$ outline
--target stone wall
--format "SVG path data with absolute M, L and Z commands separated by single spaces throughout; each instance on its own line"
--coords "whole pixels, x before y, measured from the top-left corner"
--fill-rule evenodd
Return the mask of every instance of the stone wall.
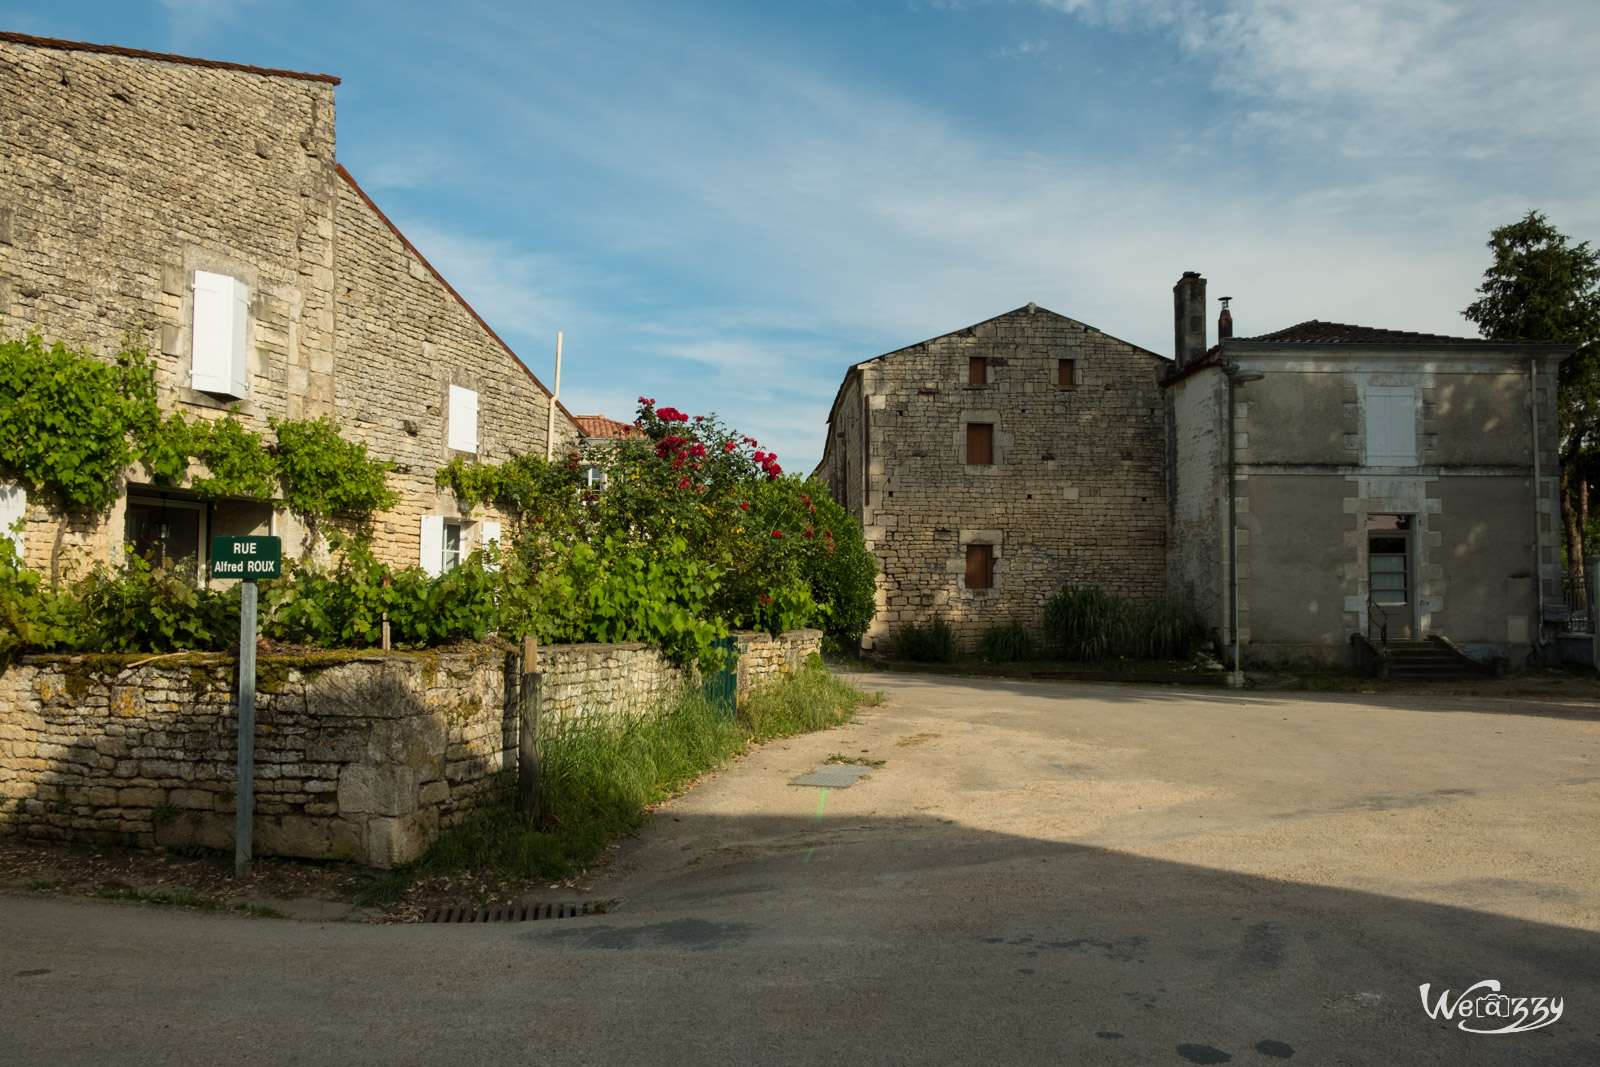
M 301 658 L 263 657 L 258 666 L 255 842 L 259 854 L 346 859 L 384 868 L 413 858 L 517 758 L 519 657 L 487 649 L 468 653 L 324 653 Z M 147 847 L 191 844 L 231 849 L 235 826 L 236 664 L 224 655 L 195 655 L 130 666 L 140 658 L 124 656 L 30 656 L 0 674 L 0 832 L 48 840 L 110 842 Z M 540 652 L 544 715 L 566 717 L 649 712 L 686 680 L 652 648 L 630 645 L 545 646 Z M 776 639 L 763 634 L 740 634 L 740 688 L 747 692 L 800 667 L 821 644 L 819 631 L 796 631 Z
M 984 629 L 1016 619 L 1037 628 L 1045 603 L 1065 582 L 1102 588 L 1138 601 L 1164 595 L 1166 421 L 1157 377 L 1167 360 L 1069 318 L 1031 305 L 976 325 L 854 366 L 830 417 L 830 436 L 818 472 L 862 523 L 866 542 L 880 563 L 879 612 L 863 644 L 873 648 L 902 623 L 945 620 L 969 649 Z M 969 544 L 992 544 L 996 557 L 993 590 L 966 589 L 965 553 Z M 971 422 L 994 426 L 994 463 L 967 463 L 965 428 Z M 1073 359 L 1076 379 L 1070 389 L 1058 386 L 1058 360 Z M 969 361 L 973 356 L 987 359 L 985 382 L 969 384 Z M 867 482 L 857 489 L 854 471 L 864 468 Z
M 459 518 L 455 498 L 435 485 L 434 473 L 456 454 L 445 447 L 450 384 L 479 392 L 478 458 L 499 461 L 516 451 L 543 453 L 550 400 L 547 391 L 363 194 L 335 161 L 335 79 L 109 49 L 74 48 L 12 35 L 0 37 L 0 333 L 15 335 L 31 328 L 110 360 L 130 336 L 153 353 L 162 406 L 200 419 L 220 417 L 235 405 L 246 428 L 270 435 L 269 418 L 333 417 L 343 434 L 398 464 L 390 483 L 403 494 L 397 509 L 379 519 L 375 547 L 381 558 L 403 566 L 419 563 L 420 515 Z M 232 399 L 190 388 L 194 271 L 228 274 L 248 287 L 247 396 Z M 211 533 L 280 533 L 291 553 L 303 550 L 306 531 L 282 508 L 224 502 L 199 508 Z M 126 497 L 104 519 L 66 529 L 59 560 L 68 574 L 113 557 L 123 544 Z M 59 516 L 30 500 L 23 558 L 35 570 L 50 565 Z M 577 426 L 558 409 L 555 433 L 560 444 L 577 442 Z M 466 527 L 463 551 L 477 547 L 482 528 Z M 123 478 L 136 489 L 150 479 L 134 467 Z

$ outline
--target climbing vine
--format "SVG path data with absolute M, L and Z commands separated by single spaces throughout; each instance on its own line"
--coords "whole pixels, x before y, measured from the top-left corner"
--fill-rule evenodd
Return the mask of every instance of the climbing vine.
M 366 520 L 399 500 L 384 478 L 394 464 L 370 456 L 365 444 L 344 440 L 331 420 L 270 420 L 279 442 L 273 447 L 239 421 L 236 407 L 220 418 L 190 421 L 182 411 L 164 415 L 158 403 L 154 364 L 146 351 L 129 342 L 112 363 L 56 342 L 47 348 L 38 334 L 0 341 L 0 474 L 57 497 L 66 512 L 81 518 L 104 513 L 118 498 L 122 470 L 141 462 L 155 485 L 180 485 L 195 458 L 206 464 L 207 475 L 193 479 L 191 487 L 198 497 L 211 501 L 233 497 L 270 501 L 280 492 L 289 508 L 312 520 L 335 516 Z
M 395 463 L 370 457 L 366 444 L 342 438 L 333 422 L 325 417 L 301 421 L 269 420 L 279 440 L 275 450 L 278 473 L 284 485 L 284 500 L 293 511 L 312 519 L 340 516 L 366 519 L 395 505 L 400 493 L 387 487 L 386 475 Z

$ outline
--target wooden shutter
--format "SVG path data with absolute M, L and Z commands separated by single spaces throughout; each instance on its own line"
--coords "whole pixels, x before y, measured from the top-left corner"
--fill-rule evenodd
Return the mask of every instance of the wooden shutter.
M 1416 446 L 1416 401 L 1414 388 L 1408 387 L 1386 387 L 1370 386 L 1366 393 L 1366 428 L 1367 464 L 1374 466 L 1413 466 L 1417 463 Z
M 1075 361 L 1071 359 L 1059 359 L 1058 364 L 1058 387 L 1062 389 L 1075 389 Z
M 480 522 L 480 540 L 482 547 L 486 548 L 493 542 L 499 541 L 501 537 L 501 523 L 497 521 L 486 521 Z
M 421 515 L 419 564 L 424 571 L 431 576 L 438 577 L 442 572 L 442 561 L 444 538 L 444 517 L 437 515 Z
M 993 465 L 993 424 L 968 423 L 967 430 L 966 464 L 971 465 Z
M 27 510 L 27 495 L 25 489 L 18 485 L 0 485 L 0 539 L 9 540 L 15 551 L 19 563 L 24 559 L 25 535 L 21 529 L 13 530 L 12 525 L 25 518 Z
M 232 277 L 197 270 L 194 275 L 193 325 L 191 351 L 191 385 L 196 390 L 244 398 L 247 390 L 247 364 L 248 288 Z
M 993 587 L 993 546 L 988 544 L 973 544 L 966 547 L 966 587 L 970 589 L 989 589 Z
M 987 362 L 986 357 L 969 357 L 969 372 L 968 385 L 985 385 L 987 381 Z
M 478 408 L 478 395 L 476 391 L 451 385 L 449 389 L 448 448 L 471 453 L 478 452 L 477 430 Z

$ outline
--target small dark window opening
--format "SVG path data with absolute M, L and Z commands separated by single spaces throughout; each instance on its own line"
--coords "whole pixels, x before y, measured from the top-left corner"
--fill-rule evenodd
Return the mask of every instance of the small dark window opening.
M 967 423 L 966 460 L 967 465 L 993 465 L 993 424 Z
M 987 385 L 987 357 L 969 357 L 969 375 L 968 384 L 978 386 Z
M 1075 388 L 1075 359 L 1058 359 L 1058 387 L 1065 390 Z
M 973 544 L 966 547 L 966 574 L 965 581 L 967 589 L 992 589 L 994 582 L 994 546 L 989 544 Z

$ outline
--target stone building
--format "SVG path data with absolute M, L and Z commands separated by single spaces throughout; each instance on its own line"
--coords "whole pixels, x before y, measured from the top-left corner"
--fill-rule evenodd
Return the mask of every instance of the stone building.
M 398 465 L 389 479 L 402 501 L 377 519 L 375 550 L 390 562 L 438 570 L 499 531 L 495 513 L 462 516 L 452 493 L 435 486 L 435 472 L 457 455 L 492 462 L 516 452 L 544 452 L 551 395 L 335 161 L 335 78 L 4 33 L 0 47 L 0 328 L 14 336 L 31 329 L 110 359 L 130 336 L 157 355 L 162 406 L 198 418 L 216 418 L 235 406 L 247 428 L 269 435 L 268 419 L 332 418 L 343 434 Z M 210 534 L 276 533 L 291 551 L 308 543 L 303 529 L 287 509 L 244 500 L 205 504 L 183 489 L 155 490 L 140 467 L 125 472 L 126 489 L 108 517 L 66 530 L 57 549 L 57 516 L 44 501 L 27 501 L 14 486 L 0 495 L 0 521 L 25 512 L 24 559 L 42 568 L 58 550 L 69 573 L 159 535 L 173 555 L 206 554 Z M 576 442 L 578 427 L 558 403 L 556 438 Z
M 1443 638 L 1478 658 L 1506 657 L 1519 665 L 1544 638 L 1543 619 L 1560 617 L 1562 564 L 1558 512 L 1557 370 L 1573 346 L 1495 342 L 1310 321 L 1252 338 L 1233 338 L 1231 314 L 1224 312 L 1218 345 L 1206 350 L 1205 280 L 1191 273 L 1175 290 L 1177 364 L 1164 383 L 1172 419 L 1172 527 L 1167 558 L 1172 594 L 1192 606 L 1225 646 L 1231 646 L 1232 556 L 1237 553 L 1238 628 L 1245 662 L 1349 662 L 1351 642 Z
M 1062 315 L 1031 304 L 987 321 L 851 366 L 831 408 L 824 456 L 815 473 L 829 484 L 833 497 L 862 522 L 867 544 L 879 562 L 878 613 L 862 644 L 870 649 L 901 625 L 943 619 L 968 647 L 984 629 L 1016 619 L 1037 631 L 1044 604 L 1065 582 L 1102 587 L 1138 601 L 1164 594 L 1166 423 L 1159 380 L 1164 358 Z

